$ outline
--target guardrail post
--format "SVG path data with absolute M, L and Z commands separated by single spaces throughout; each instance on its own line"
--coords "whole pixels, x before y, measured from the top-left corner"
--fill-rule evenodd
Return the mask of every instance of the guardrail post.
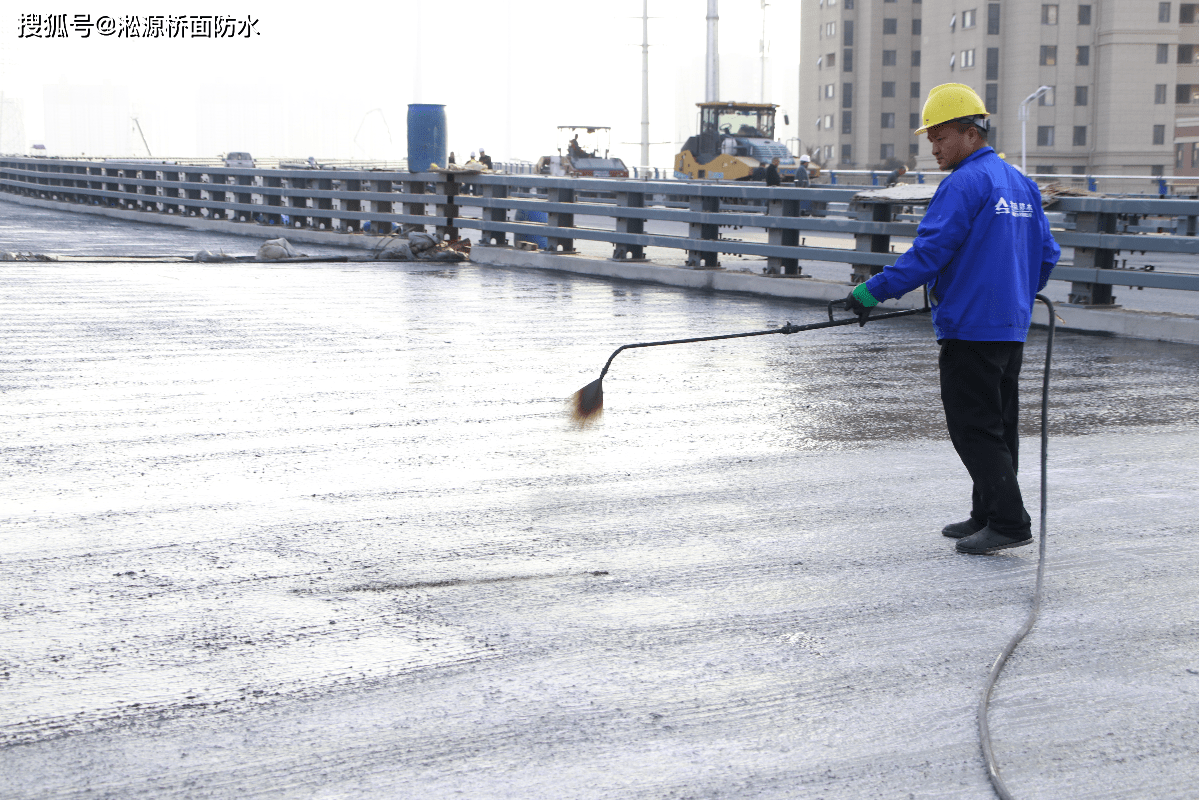
M 1067 303 L 1074 305 L 1116 307 L 1112 292 L 1112 286 L 1107 284 L 1072 281 Z M 1118 214 L 1098 212 L 1078 212 L 1075 219 L 1077 232 L 1116 233 Z M 1075 247 L 1074 266 L 1078 267 L 1098 269 L 1112 269 L 1115 261 L 1116 250 L 1106 249 Z
M 710 251 L 688 250 L 685 265 L 691 268 L 710 269 L 720 268 L 719 255 L 716 251 Z M 719 225 L 696 222 L 689 222 L 689 238 L 710 241 L 720 240 Z M 697 195 L 690 198 L 689 205 L 690 211 L 698 213 L 719 213 L 720 198 L 716 196 L 709 197 Z
M 181 181 L 182 174 L 177 171 L 162 171 L 162 178 L 163 182 L 169 184 L 173 182 L 177 183 Z M 167 213 L 178 214 L 184 211 L 183 207 L 176 203 L 168 202 L 162 206 L 162 210 Z M 164 190 L 163 195 L 167 198 L 174 200 L 180 198 L 180 190 L 176 187 L 167 186 Z
M 444 224 L 435 226 L 435 233 L 440 241 L 452 241 L 458 238 L 458 230 L 455 224 L 459 211 L 459 207 L 456 202 L 458 186 L 452 175 L 441 175 L 435 182 L 436 192 L 443 202 L 436 204 L 436 215 L 445 219 Z
M 393 213 L 393 201 L 387 200 L 374 200 L 370 200 L 370 210 L 373 215 L 388 215 Z M 374 193 L 391 193 L 393 189 L 393 184 L 391 180 L 372 180 L 370 190 Z M 380 235 L 386 235 L 392 232 L 390 221 L 373 218 L 372 223 L 372 231 Z
M 548 212 L 548 223 L 550 227 L 574 228 L 574 213 Z M 575 203 L 575 189 L 567 187 L 552 187 L 549 193 L 551 202 L 562 203 Z M 550 252 L 574 253 L 573 238 L 547 237 Z
M 507 222 L 507 209 L 503 207 L 494 207 L 490 201 L 507 199 L 509 195 L 507 184 L 489 183 L 483 185 L 483 196 L 485 200 L 485 206 L 482 210 L 482 218 L 487 222 Z M 483 241 L 490 245 L 503 246 L 508 245 L 507 233 L 503 231 L 492 231 L 484 230 L 482 233 Z
M 767 216 L 781 218 L 799 218 L 801 209 L 801 202 L 795 199 L 772 198 L 768 200 Z M 772 275 L 780 274 L 799 277 L 802 273 L 797 258 L 772 257 L 767 257 L 767 265 L 765 272 Z M 778 228 L 770 227 L 768 231 L 768 244 L 795 247 L 799 245 L 799 233 L 797 229 Z
M 251 205 L 253 201 L 252 194 L 247 190 L 254 185 L 254 175 L 241 175 L 236 177 L 236 185 L 244 189 L 234 193 L 234 199 L 237 204 L 242 205 Z M 237 220 L 246 221 L 251 217 L 250 212 L 243 210 L 239 210 L 235 212 Z
M 888 253 L 890 248 L 890 234 L 855 233 L 856 252 Z M 865 205 L 870 208 L 870 219 L 874 222 L 892 222 L 894 209 L 892 204 L 886 202 L 862 203 L 855 201 L 851 206 L 851 212 L 857 212 L 858 219 L 866 219 Z M 874 275 L 880 273 L 884 267 L 852 263 L 851 284 L 856 285 L 864 282 Z
M 612 260 L 645 261 L 644 246 L 638 245 L 615 243 Z M 616 206 L 626 208 L 645 208 L 645 192 L 617 192 L 616 197 Z M 616 231 L 620 233 L 637 234 L 643 234 L 645 220 L 640 218 L 616 217 Z
M 320 230 L 332 229 L 334 226 L 332 213 L 312 217 L 312 225 Z M 315 202 L 315 210 L 332 212 L 334 205 L 334 200 L 330 197 L 316 197 Z M 316 180 L 318 192 L 331 192 L 333 188 L 333 182 L 331 178 L 321 177 Z
M 409 195 L 423 195 L 427 193 L 426 181 L 420 180 L 407 180 L 402 182 L 403 192 Z M 422 202 L 407 201 L 403 205 L 405 215 L 426 217 L 426 203 Z M 408 223 L 410 231 L 425 231 L 425 224 Z
M 281 195 L 277 193 L 264 193 L 264 206 L 277 209 L 281 206 L 283 201 Z M 281 224 L 282 220 L 281 215 L 278 210 L 269 213 L 264 211 L 261 220 L 264 224 Z M 282 188 L 282 179 L 276 176 L 269 175 L 264 177 L 265 188 Z

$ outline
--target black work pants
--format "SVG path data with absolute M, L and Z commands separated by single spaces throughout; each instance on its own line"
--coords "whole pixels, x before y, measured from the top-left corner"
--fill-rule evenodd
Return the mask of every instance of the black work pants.
M 989 342 L 947 339 L 941 341 L 939 360 L 941 393 L 950 438 L 973 482 L 971 518 L 1006 536 L 1023 537 L 1029 533 L 1031 520 L 1024 506 L 1017 479 L 1018 457 L 1018 380 L 1023 358 L 1023 342 Z

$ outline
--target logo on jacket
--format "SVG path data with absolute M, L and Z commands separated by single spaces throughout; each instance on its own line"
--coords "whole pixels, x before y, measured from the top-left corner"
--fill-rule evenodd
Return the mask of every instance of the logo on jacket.
M 1033 216 L 1033 208 L 1031 204 L 1019 202 L 1010 202 L 1001 197 L 994 206 L 994 210 L 996 214 L 1007 214 L 1016 217 L 1021 217 L 1028 218 Z

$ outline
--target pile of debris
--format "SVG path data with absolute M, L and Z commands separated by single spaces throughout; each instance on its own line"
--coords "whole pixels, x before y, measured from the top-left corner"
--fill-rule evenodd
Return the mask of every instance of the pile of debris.
M 461 262 L 469 259 L 471 243 L 465 239 L 457 239 L 446 242 L 441 242 L 431 235 L 417 230 L 387 237 L 374 252 L 375 257 L 382 260 L 451 262 Z
M 0 251 L 0 261 L 47 262 L 57 260 L 50 256 L 42 254 L 29 252 L 30 253 L 10 252 Z
M 1056 204 L 1059 199 L 1063 197 L 1082 197 L 1095 196 L 1095 193 L 1078 189 L 1059 183 L 1051 183 L 1040 187 L 1043 209 L 1049 208 Z

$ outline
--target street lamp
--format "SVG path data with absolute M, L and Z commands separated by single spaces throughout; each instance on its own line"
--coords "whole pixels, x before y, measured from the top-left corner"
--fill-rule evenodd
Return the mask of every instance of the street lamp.
M 1020 105 L 1019 112 L 1019 116 L 1022 126 L 1021 159 L 1021 170 L 1023 174 L 1027 174 L 1026 163 L 1026 125 L 1028 117 L 1028 108 L 1029 104 L 1043 95 L 1052 90 L 1052 87 L 1043 85 L 1023 100 Z

